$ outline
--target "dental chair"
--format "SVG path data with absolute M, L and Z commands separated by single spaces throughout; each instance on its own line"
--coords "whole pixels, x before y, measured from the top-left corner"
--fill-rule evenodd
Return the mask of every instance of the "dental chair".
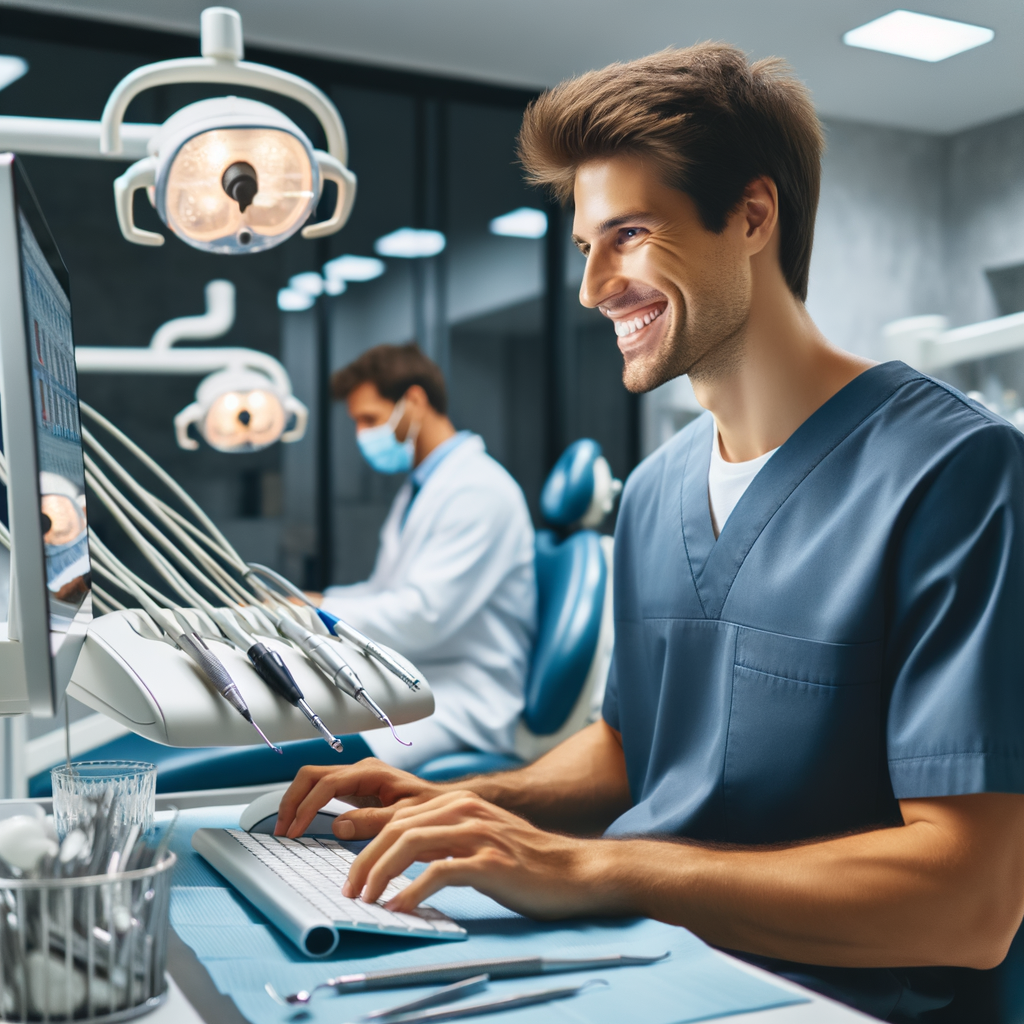
M 552 471 L 541 494 L 541 513 L 550 528 L 537 533 L 538 634 L 526 688 L 526 703 L 515 741 L 516 757 L 472 750 L 437 757 L 420 766 L 415 773 L 428 780 L 441 780 L 514 768 L 535 759 L 598 717 L 610 660 L 613 630 L 611 608 L 611 537 L 601 537 L 595 530 L 612 509 L 622 484 L 615 480 L 597 442 L 585 438 L 569 445 Z M 291 780 L 302 764 L 334 764 L 334 754 L 319 738 L 284 744 L 285 756 L 272 755 L 263 747 L 176 748 L 161 745 L 131 733 L 76 756 L 77 760 L 126 759 L 157 764 L 157 791 L 166 793 L 253 785 Z M 30 778 L 29 790 L 32 797 L 50 796 L 49 769 Z
M 596 531 L 612 508 L 621 488 L 595 440 L 583 439 L 570 445 L 556 463 L 541 494 L 541 512 L 549 528 L 537 532 L 535 562 L 538 592 L 538 633 L 526 686 L 524 714 L 518 726 L 515 744 L 516 756 L 471 751 L 442 755 L 421 765 L 415 773 L 426 780 L 437 781 L 515 768 L 532 761 L 598 717 L 609 667 L 613 634 L 611 591 L 612 538 L 600 536 Z

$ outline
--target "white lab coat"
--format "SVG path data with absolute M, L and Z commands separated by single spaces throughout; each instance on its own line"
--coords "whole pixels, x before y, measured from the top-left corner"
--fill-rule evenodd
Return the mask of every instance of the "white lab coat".
M 326 589 L 322 606 L 412 660 L 424 674 L 434 692 L 436 708 L 433 717 L 398 729 L 414 746 L 401 748 L 383 729 L 363 734 L 376 756 L 400 767 L 411 768 L 441 754 L 466 748 L 512 754 L 516 724 L 524 705 L 524 688 L 536 627 L 536 586 L 534 566 L 534 533 L 523 493 L 509 473 L 486 453 L 483 439 L 474 434 L 451 450 L 429 475 L 401 524 L 412 491 L 408 481 L 398 492 L 380 534 L 380 546 L 372 575 L 363 583 Z

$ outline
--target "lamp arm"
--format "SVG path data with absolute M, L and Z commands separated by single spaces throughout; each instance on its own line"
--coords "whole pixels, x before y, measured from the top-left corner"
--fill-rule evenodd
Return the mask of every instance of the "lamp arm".
M 76 364 L 79 372 L 203 375 L 232 367 L 241 367 L 254 370 L 268 377 L 281 394 L 288 395 L 292 392 L 291 380 L 283 365 L 275 358 L 265 353 L 243 348 L 168 348 L 155 350 L 150 347 L 112 347 L 82 346 L 76 348 Z
M 0 150 L 35 155 L 133 161 L 146 156 L 148 142 L 160 128 L 159 124 L 129 123 L 121 125 L 122 150 L 117 154 L 103 154 L 100 150 L 100 121 L 4 115 L 0 117 Z
M 143 66 L 128 74 L 114 89 L 107 101 L 101 119 L 100 148 L 102 154 L 115 155 L 122 151 L 121 127 L 128 106 L 135 97 L 146 90 L 163 85 L 186 83 L 204 83 L 234 85 L 261 89 L 291 98 L 303 104 L 317 117 L 325 132 L 328 153 L 342 164 L 347 166 L 348 150 L 347 137 L 342 119 L 335 105 L 323 91 L 298 76 L 264 65 L 241 61 L 237 62 L 202 57 L 174 59 Z
M 149 346 L 151 351 L 167 351 L 179 340 L 207 340 L 220 337 L 227 333 L 234 324 L 236 311 L 235 300 L 235 287 L 232 282 L 224 280 L 211 280 L 205 287 L 206 312 L 200 315 L 175 318 L 161 325 L 153 335 Z

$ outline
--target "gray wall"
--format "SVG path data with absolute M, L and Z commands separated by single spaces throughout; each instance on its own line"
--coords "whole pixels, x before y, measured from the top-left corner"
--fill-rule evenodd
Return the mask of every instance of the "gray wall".
M 877 358 L 880 330 L 887 322 L 916 313 L 940 312 L 944 296 L 944 236 L 942 220 L 946 142 L 941 138 L 903 131 L 833 121 L 827 125 L 827 144 L 808 298 L 808 309 L 829 340 L 846 349 Z
M 880 329 L 893 319 L 927 313 L 944 313 L 955 327 L 1000 315 L 985 270 L 1024 262 L 1024 115 L 1018 115 L 947 137 L 833 121 L 827 124 L 828 141 L 808 301 L 809 310 L 828 337 L 843 348 L 877 358 L 881 356 Z

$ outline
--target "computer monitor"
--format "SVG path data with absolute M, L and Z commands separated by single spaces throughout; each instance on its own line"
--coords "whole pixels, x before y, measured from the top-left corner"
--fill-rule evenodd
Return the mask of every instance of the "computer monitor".
M 57 713 L 92 617 L 84 469 L 68 274 L 17 157 L 0 153 L 0 411 L 8 473 L 8 508 L 12 547 L 10 599 L 6 637 L 0 645 L 0 714 L 31 712 L 40 716 Z

